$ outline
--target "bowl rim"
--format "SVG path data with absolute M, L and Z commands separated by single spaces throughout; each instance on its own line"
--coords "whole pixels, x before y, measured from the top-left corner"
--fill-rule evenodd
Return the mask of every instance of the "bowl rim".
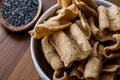
M 31 56 L 36 69 L 38 73 L 43 80 L 50 80 L 50 79 L 44 72 L 40 67 L 38 63 L 34 52 L 35 52 L 34 49 L 34 45 L 33 47 L 35 39 L 33 38 L 31 38 L 30 44 Z M 45 14 L 44 12 L 43 14 L 38 20 L 35 26 L 38 24 L 39 24 L 39 21 L 40 23 L 43 17 L 44 19 L 44 16 L 54 8 L 58 6 L 56 3 L 55 5 L 54 5 L 51 7 L 46 11 L 45 10 Z
M 35 39 L 31 37 L 30 43 L 30 47 L 31 55 L 34 65 L 40 77 L 44 80 L 51 80 L 44 72 L 41 67 L 40 67 L 36 57 L 35 54 L 35 53 L 34 49 L 35 51 L 34 47 L 34 43 Z M 47 13 L 51 11 L 53 8 L 57 7 L 57 4 L 56 4 L 51 7 L 46 11 L 44 11 L 46 12 L 42 14 L 42 15 L 38 20 L 35 26 L 39 23 L 41 23 L 42 17 L 43 19 L 46 14 L 47 16 Z M 110 6 L 114 5 L 116 5 L 112 3 L 104 0 L 95 0 L 93 1 L 104 3 Z
M 38 3 L 38 9 L 36 14 L 32 20 L 26 24 L 22 26 L 14 26 L 10 24 L 4 19 L 2 15 L 1 10 L 0 11 L 0 22 L 3 27 L 8 30 L 12 32 L 18 32 L 25 31 L 29 29 L 34 26 L 35 23 L 36 25 L 36 22 L 39 18 L 41 13 L 42 5 L 42 0 L 38 0 L 39 5 Z M 2 2 L 1 0 L 0 7 L 2 3 Z

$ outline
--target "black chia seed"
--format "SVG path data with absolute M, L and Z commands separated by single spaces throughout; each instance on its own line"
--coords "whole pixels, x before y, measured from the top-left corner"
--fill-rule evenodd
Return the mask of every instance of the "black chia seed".
M 1 8 L 1 12 L 4 18 L 8 23 L 13 25 L 14 26 L 21 26 L 25 25 L 31 21 L 32 21 L 32 20 L 35 16 L 37 12 L 39 3 L 38 4 L 38 0 L 3 0 L 2 3 Z

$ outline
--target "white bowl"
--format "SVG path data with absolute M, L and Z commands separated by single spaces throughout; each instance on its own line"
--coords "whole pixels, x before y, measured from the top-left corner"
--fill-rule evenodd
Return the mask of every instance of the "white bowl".
M 51 80 L 52 79 L 53 71 L 53 70 L 47 62 L 44 57 L 43 53 L 41 49 L 41 40 L 39 39 L 35 40 L 37 39 L 31 38 L 30 46 L 31 50 L 31 54 L 33 62 L 37 71 L 43 80 Z M 57 8 L 57 4 L 53 6 L 46 11 L 39 19 L 36 24 L 36 25 L 44 21 L 50 17 L 54 15 Z M 109 6 L 115 5 L 111 3 L 106 1 L 100 0 L 95 0 L 95 2 L 99 5 L 103 5 L 108 7 Z

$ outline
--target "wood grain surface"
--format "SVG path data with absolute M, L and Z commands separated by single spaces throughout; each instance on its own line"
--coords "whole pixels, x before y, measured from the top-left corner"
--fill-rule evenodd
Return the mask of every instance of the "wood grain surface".
M 30 53 L 30 34 L 29 36 L 28 32 L 18 33 L 13 33 L 6 30 L 1 26 L 3 25 L 0 25 L 0 80 L 42 80 L 39 76 L 33 64 Z M 41 14 L 45 12 L 46 10 L 57 2 L 57 0 L 42 0 L 42 4 L 43 4 L 42 12 Z M 120 0 L 109 0 L 112 2 L 118 4 L 116 5 L 120 5 Z M 0 0 L 1 1 L 3 0 Z
M 29 36 L 28 32 L 18 33 L 13 33 L 8 31 L 3 28 L 1 24 L 0 25 L 0 80 L 41 80 L 41 79 L 38 74 L 33 64 L 30 53 L 30 34 Z M 43 13 L 50 7 L 56 3 L 56 0 L 42 0 L 43 6 L 41 15 Z M 0 0 L 1 1 L 3 0 Z

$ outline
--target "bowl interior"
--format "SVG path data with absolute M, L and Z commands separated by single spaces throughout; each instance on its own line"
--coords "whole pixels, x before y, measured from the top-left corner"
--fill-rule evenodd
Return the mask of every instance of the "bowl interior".
M 31 38 L 31 53 L 34 64 L 39 74 L 43 80 L 48 80 L 52 79 L 53 71 L 53 70 L 47 62 L 45 58 L 44 57 L 43 53 L 41 49 L 41 40 L 39 39 L 36 40 L 36 39 Z M 41 16 L 36 25 L 47 19 L 51 16 L 53 16 L 57 8 L 57 5 L 55 5 L 50 8 Z M 99 5 L 103 5 L 108 7 L 109 6 L 114 5 L 112 3 L 105 1 L 99 0 L 95 0 L 95 2 Z

